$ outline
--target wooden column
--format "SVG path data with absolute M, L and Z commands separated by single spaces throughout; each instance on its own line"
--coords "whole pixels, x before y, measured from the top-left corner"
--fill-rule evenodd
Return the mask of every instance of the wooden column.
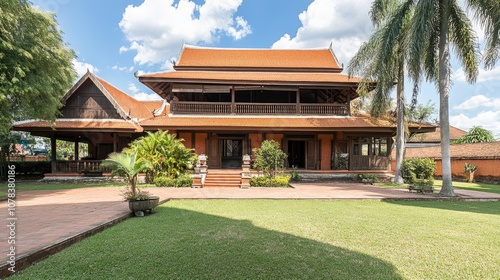
M 56 173 L 57 169 L 56 164 L 56 156 L 57 158 L 56 149 L 56 137 L 54 131 L 51 135 L 51 173 Z
M 78 161 L 79 159 L 79 145 L 78 134 L 76 134 L 75 137 L 74 146 L 75 144 L 74 149 L 74 155 L 75 153 L 74 157 L 75 161 Z
M 118 148 L 118 137 L 117 133 L 112 133 L 113 143 L 113 152 L 117 152 Z
M 231 114 L 236 114 L 235 96 L 235 88 L 233 84 L 231 91 Z
M 351 116 L 351 111 L 350 102 L 351 98 L 350 100 L 351 97 L 349 91 L 347 94 L 347 108 L 348 116 Z
M 299 115 L 300 115 L 301 111 L 300 100 L 300 89 L 301 88 L 297 87 L 296 94 L 296 114 Z

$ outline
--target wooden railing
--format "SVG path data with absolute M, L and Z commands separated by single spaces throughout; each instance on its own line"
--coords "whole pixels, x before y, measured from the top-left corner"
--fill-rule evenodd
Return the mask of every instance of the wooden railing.
M 274 115 L 272 114 L 279 115 L 294 115 L 297 113 L 296 104 L 291 104 L 261 103 L 258 104 L 254 103 L 236 103 L 236 114 L 257 114 Z
M 301 104 L 300 107 L 300 113 L 303 115 L 328 115 L 347 116 L 348 114 L 348 109 L 346 105 L 338 104 Z
M 79 172 L 90 171 L 104 171 L 106 170 L 102 170 L 100 166 L 102 162 L 102 160 L 80 160 L 76 161 L 72 160 L 74 161 L 56 161 L 56 172 L 79 173 Z
M 184 113 L 193 114 L 230 114 L 232 110 L 231 109 L 231 103 L 221 102 L 172 102 L 171 107 L 171 112 L 178 114 L 186 114 Z
M 339 104 L 306 104 L 284 103 L 235 103 L 223 102 L 180 102 L 176 101 L 171 103 L 171 112 L 174 114 L 236 114 L 247 115 L 257 114 L 270 115 L 326 115 L 347 116 L 349 113 L 347 105 Z

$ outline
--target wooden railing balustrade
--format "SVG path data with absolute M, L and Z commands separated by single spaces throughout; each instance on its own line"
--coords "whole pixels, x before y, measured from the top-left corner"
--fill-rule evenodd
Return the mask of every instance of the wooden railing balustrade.
M 215 102 L 193 102 L 175 101 L 171 103 L 171 112 L 174 114 L 233 114 L 250 115 L 254 114 L 271 115 L 327 115 L 346 116 L 350 114 L 346 104 L 307 104 L 285 103 L 245 103 Z
M 80 160 L 76 161 L 74 160 L 62 161 L 58 160 L 57 162 L 56 160 L 56 172 L 81 173 L 80 172 L 94 171 L 96 172 L 103 171 L 100 166 L 102 162 L 102 160 Z

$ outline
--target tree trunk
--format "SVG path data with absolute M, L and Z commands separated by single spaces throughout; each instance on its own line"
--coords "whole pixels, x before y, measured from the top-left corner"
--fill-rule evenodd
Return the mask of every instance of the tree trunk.
M 441 15 L 441 23 L 439 43 L 439 85 L 440 107 L 439 118 L 440 116 L 440 132 L 441 144 L 442 166 L 442 187 L 440 193 L 441 196 L 455 196 L 454 189 L 452 183 L 451 170 L 450 147 L 449 114 L 449 100 L 450 78 L 450 70 L 449 35 L 449 13 L 450 5 L 449 0 L 442 0 L 440 5 Z
M 401 171 L 402 163 L 404 156 L 405 144 L 404 121 L 405 123 L 404 108 L 405 104 L 404 103 L 404 67 L 402 58 L 401 57 L 398 69 L 397 99 L 397 124 L 396 147 L 396 159 L 395 174 L 394 183 L 399 184 L 403 184 L 402 172 Z

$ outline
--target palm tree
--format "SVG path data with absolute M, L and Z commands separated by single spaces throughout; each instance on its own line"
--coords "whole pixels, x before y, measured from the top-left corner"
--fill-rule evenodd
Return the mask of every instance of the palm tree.
M 136 160 L 137 156 L 137 152 L 132 153 L 125 151 L 120 153 L 113 153 L 109 155 L 107 159 L 102 162 L 102 165 L 108 167 L 112 169 L 112 176 L 116 176 L 124 178 L 129 185 L 130 189 L 130 195 L 129 199 L 134 200 L 139 192 L 136 190 L 137 178 L 139 173 L 144 172 L 147 167 L 145 162 Z
M 390 92 L 396 83 L 397 103 L 397 123 L 395 183 L 402 184 L 403 180 L 401 170 L 405 146 L 405 113 L 404 90 L 404 38 L 408 20 L 402 21 L 399 31 L 397 43 L 391 45 L 389 50 L 381 48 L 386 47 L 384 43 L 385 38 L 394 34 L 387 34 L 390 30 L 386 27 L 387 20 L 396 9 L 400 0 L 375 0 L 370 11 L 372 23 L 376 26 L 376 30 L 372 35 L 367 42 L 363 44 L 348 65 L 348 76 L 360 75 L 364 78 L 360 88 L 363 90 L 371 88 L 365 84 L 370 84 L 373 80 L 377 81 L 372 98 L 371 115 L 375 117 L 379 117 L 387 111 L 390 102 Z M 389 54 L 388 58 L 382 56 Z
M 398 6 L 395 12 L 391 14 L 386 26 L 389 36 L 384 38 L 381 57 L 385 58 L 386 63 L 393 58 L 392 46 L 399 43 L 402 23 L 409 17 L 408 34 L 405 40 L 406 58 L 409 74 L 418 84 L 423 76 L 429 81 L 437 84 L 440 98 L 440 105 L 439 118 L 440 122 L 443 183 L 440 193 L 443 196 L 455 196 L 452 184 L 451 171 L 449 129 L 449 114 L 450 66 L 450 43 L 464 69 L 468 81 L 472 83 L 477 79 L 479 56 L 477 37 L 472 27 L 472 23 L 462 8 L 458 5 L 457 0 L 406 0 Z M 466 6 L 473 13 L 474 19 L 481 23 L 486 39 L 486 43 L 484 55 L 484 63 L 487 68 L 492 68 L 500 55 L 500 2 L 496 0 L 465 0 Z
M 491 142 L 495 141 L 495 140 L 491 132 L 483 128 L 478 126 L 474 126 L 469 130 L 470 131 L 452 143 L 453 144 L 459 144 L 478 143 Z

